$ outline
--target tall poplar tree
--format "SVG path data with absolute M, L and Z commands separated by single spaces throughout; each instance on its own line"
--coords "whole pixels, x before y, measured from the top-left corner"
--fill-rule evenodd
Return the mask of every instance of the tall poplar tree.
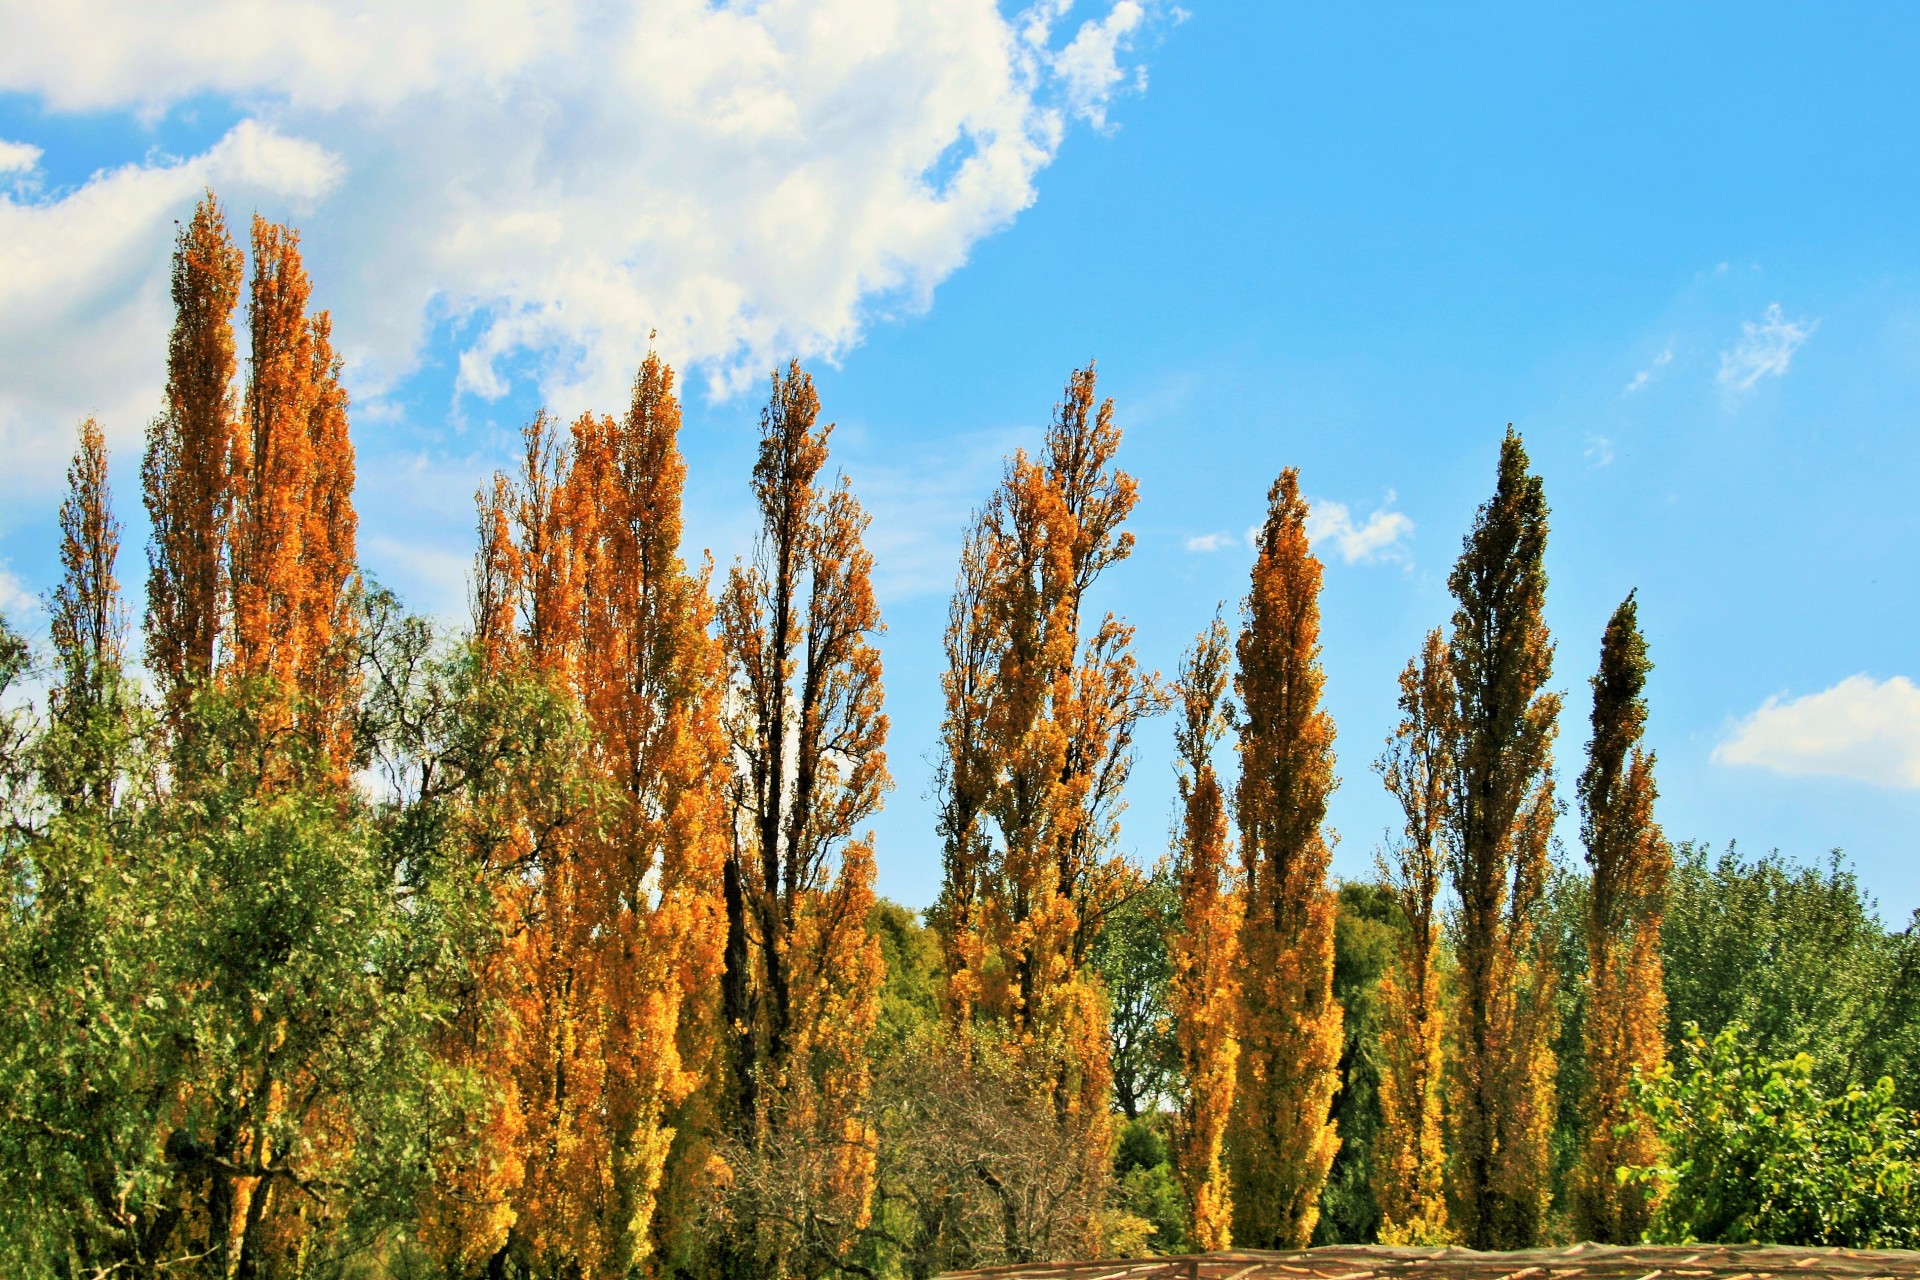
M 220 205 L 209 190 L 177 237 L 172 264 L 171 288 L 175 317 L 168 344 L 166 407 L 149 428 L 141 483 L 152 528 L 147 595 L 146 664 L 157 681 L 172 730 L 179 735 L 192 694 L 211 677 L 226 613 L 226 540 L 233 506 L 229 475 L 236 430 L 233 384 L 237 365 L 232 320 L 242 282 L 243 258 L 228 231 Z
M 1339 1142 L 1330 1107 L 1339 1082 L 1342 1012 L 1332 993 L 1335 899 L 1326 879 L 1332 850 L 1323 827 L 1333 776 L 1333 721 L 1322 707 L 1318 601 L 1323 567 L 1309 547 L 1296 470 L 1288 468 L 1271 488 L 1238 645 L 1240 783 L 1236 795 L 1245 895 L 1240 951 L 1244 968 L 1239 1021 L 1240 1052 L 1229 1148 L 1234 1186 L 1233 1241 L 1245 1248 L 1298 1248 L 1307 1245 L 1319 1216 L 1319 1199 Z
M 1380 1239 L 1385 1243 L 1438 1244 L 1450 1238 L 1444 1192 L 1445 1156 L 1442 1125 L 1444 1013 L 1441 1000 L 1439 891 L 1451 848 L 1449 819 L 1455 733 L 1455 694 L 1448 651 L 1442 632 L 1436 627 L 1400 676 L 1400 720 L 1376 766 L 1404 814 L 1403 834 L 1381 871 L 1407 922 L 1392 967 L 1380 982 L 1379 995 L 1382 1010 L 1380 1099 L 1381 1115 L 1374 1155 L 1375 1190 L 1381 1211 Z
M 938 784 L 945 878 L 937 909 L 946 956 L 948 1009 L 956 1023 L 1011 1042 L 1029 1079 L 1048 1094 L 1083 1163 L 1077 1175 L 1090 1185 L 1106 1177 L 1114 1131 L 1109 1116 L 1111 1074 L 1102 997 L 1091 963 L 1093 942 L 1129 875 L 1114 847 L 1137 723 L 1162 705 L 1154 676 L 1140 670 L 1132 648 L 1133 628 L 1110 614 L 1087 627 L 1085 596 L 1104 571 L 1130 554 L 1134 539 L 1120 528 L 1137 500 L 1135 481 L 1112 464 L 1121 439 L 1110 399 L 1098 403 L 1092 366 L 1072 373 L 1037 460 L 1019 451 L 967 536 L 947 631 L 946 709 Z M 1098 1224 L 1090 1218 L 1082 1224 L 1085 1250 L 1099 1248 Z
M 717 887 L 727 836 L 721 665 L 704 584 L 681 560 L 683 464 L 676 442 L 681 420 L 670 367 L 649 354 L 623 419 L 583 414 L 563 442 L 543 414 L 528 428 L 521 476 L 498 481 L 482 508 L 479 640 L 497 680 L 532 679 L 558 702 L 577 729 L 579 786 L 523 780 L 514 815 L 526 871 L 500 897 L 511 946 L 493 981 L 509 1010 L 501 1038 L 517 1048 L 492 1127 L 514 1146 L 514 1159 L 460 1171 L 469 1191 L 491 1186 L 514 1206 L 510 1224 L 438 1206 L 444 1253 L 485 1253 L 451 1232 L 461 1224 L 545 1271 L 623 1277 L 646 1259 L 677 1111 L 695 1091 L 712 1040 L 703 996 L 717 978 L 722 922 Z
M 350 749 L 350 712 L 356 695 L 352 641 L 357 518 L 351 502 L 355 463 L 328 315 L 308 316 L 311 286 L 300 257 L 297 232 L 254 216 L 248 315 L 251 346 L 242 428 L 233 438 L 230 480 L 232 488 L 229 558 L 232 632 L 228 668 L 240 679 L 265 681 L 264 728 L 297 727 L 317 766 L 344 783 Z
M 729 680 L 726 724 L 733 760 L 731 841 L 723 871 L 727 927 L 721 988 L 725 1051 L 732 1075 L 727 1108 L 735 1138 L 735 1265 L 773 1276 L 813 1274 L 834 1264 L 866 1222 L 875 1172 L 874 1132 L 867 1114 L 870 1074 L 866 1044 L 875 1024 L 882 974 L 879 941 L 866 930 L 875 877 L 871 836 L 860 832 L 889 789 L 879 652 L 872 641 L 883 630 L 863 539 L 868 520 L 845 477 L 824 480 L 831 425 L 818 426 L 819 404 L 811 378 L 795 362 L 773 376 L 752 483 L 762 522 L 751 562 L 734 566 L 718 610 Z M 804 1206 L 795 1222 L 786 1203 Z
M 1518 435 L 1509 427 L 1501 447 L 1495 494 L 1479 511 L 1448 584 L 1457 601 L 1448 653 L 1457 692 L 1451 812 L 1451 880 L 1460 904 L 1456 932 L 1460 998 L 1454 1090 L 1452 1211 L 1455 1224 L 1473 1248 L 1520 1248 L 1538 1241 L 1550 1195 L 1548 1142 L 1554 1110 L 1554 968 L 1539 927 L 1552 827 L 1558 813 L 1550 767 L 1561 697 L 1547 690 L 1554 650 L 1543 617 L 1548 505 Z
M 1576 1230 L 1584 1237 L 1615 1244 L 1639 1241 L 1652 1217 L 1651 1183 L 1620 1183 L 1616 1168 L 1659 1164 L 1662 1149 L 1653 1128 L 1631 1103 L 1630 1084 L 1635 1070 L 1650 1077 L 1665 1059 L 1665 1014 L 1660 929 L 1672 854 L 1652 814 L 1656 793 L 1653 754 L 1642 746 L 1647 711 L 1643 687 L 1652 665 L 1638 624 L 1636 601 L 1631 593 L 1611 616 L 1604 633 L 1598 673 L 1593 677 L 1592 737 L 1579 783 L 1583 841 L 1592 874 L 1587 927 L 1588 983 L 1584 1028 L 1588 1086 L 1583 1112 L 1586 1134 L 1574 1188 Z
M 88 418 L 80 426 L 80 445 L 68 469 L 69 492 L 60 509 L 62 581 L 52 594 L 50 632 L 59 668 L 52 699 L 53 720 L 67 739 L 65 751 L 51 753 L 48 763 L 55 773 L 45 782 L 64 808 L 99 809 L 110 803 L 128 728 L 125 715 L 132 709 L 123 677 L 127 623 L 116 574 L 121 526 L 112 514 L 105 438 L 95 419 Z
M 1190 650 L 1174 690 L 1178 717 L 1175 734 L 1182 816 L 1174 867 L 1179 922 L 1168 941 L 1174 970 L 1171 991 L 1176 1043 L 1187 1087 L 1176 1130 L 1175 1166 L 1187 1195 L 1188 1240 L 1199 1251 L 1224 1249 L 1232 1243 L 1233 1190 L 1222 1155 L 1232 1109 L 1239 1047 L 1235 1032 L 1238 987 L 1242 976 L 1238 949 L 1242 905 L 1233 869 L 1228 802 L 1213 762 L 1214 750 L 1232 721 L 1226 698 L 1232 649 L 1227 625 L 1217 617 Z

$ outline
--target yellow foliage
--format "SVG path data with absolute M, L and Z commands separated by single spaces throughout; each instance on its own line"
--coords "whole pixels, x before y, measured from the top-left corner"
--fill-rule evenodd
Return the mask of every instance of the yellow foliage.
M 1238 646 L 1241 780 L 1237 795 L 1245 900 L 1240 935 L 1241 966 L 1238 1075 L 1228 1147 L 1233 1178 L 1233 1240 L 1244 1248 L 1299 1248 L 1309 1243 L 1319 1215 L 1319 1198 L 1339 1142 L 1330 1107 L 1337 1088 L 1343 1014 L 1332 994 L 1335 900 L 1327 881 L 1331 849 L 1322 828 L 1333 777 L 1333 720 L 1322 708 L 1318 599 L 1322 567 L 1309 548 L 1296 471 L 1287 469 L 1272 488 Z
M 1181 925 L 1168 939 L 1173 969 L 1170 1002 L 1187 1090 L 1175 1135 L 1175 1166 L 1188 1197 L 1188 1241 L 1198 1250 L 1225 1249 L 1232 1243 L 1233 1193 L 1223 1156 L 1227 1126 L 1232 1112 L 1239 1050 L 1235 1029 L 1241 971 L 1239 945 L 1242 905 L 1232 868 L 1227 806 L 1211 756 L 1226 727 L 1225 693 L 1230 652 L 1227 628 L 1217 617 L 1210 630 L 1201 634 L 1187 660 L 1175 690 L 1180 718 L 1176 730 L 1183 818 L 1175 866 Z

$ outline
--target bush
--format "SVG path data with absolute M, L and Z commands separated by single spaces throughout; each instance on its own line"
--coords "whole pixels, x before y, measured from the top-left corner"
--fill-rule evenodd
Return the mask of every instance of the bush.
M 1915 1115 L 1894 1105 L 1891 1079 L 1829 1095 L 1816 1081 L 1816 1063 L 1805 1052 L 1779 1062 L 1762 1059 L 1743 1024 L 1733 1023 L 1708 1043 L 1693 1024 L 1685 1029 L 1679 1065 L 1635 1082 L 1636 1100 L 1671 1152 L 1668 1164 L 1620 1170 L 1619 1177 L 1657 1183 L 1660 1205 L 1648 1234 L 1655 1242 L 1761 1242 L 1794 1245 L 1913 1248 L 1920 1245 L 1920 1126 Z

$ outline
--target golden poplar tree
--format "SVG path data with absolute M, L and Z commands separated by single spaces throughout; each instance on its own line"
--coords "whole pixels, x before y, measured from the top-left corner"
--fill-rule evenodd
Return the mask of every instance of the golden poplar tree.
M 1110 614 L 1085 628 L 1084 597 L 1103 571 L 1131 553 L 1132 535 L 1119 529 L 1137 501 L 1135 481 L 1112 464 L 1121 439 L 1110 399 L 1096 405 L 1094 368 L 1073 372 L 1037 460 L 1019 451 L 967 537 L 946 636 L 945 714 L 939 796 L 945 867 L 938 912 L 946 955 L 948 1007 L 957 1025 L 977 1025 L 1011 1042 L 1024 1071 L 1052 1095 L 1057 1117 L 1073 1134 L 1087 1180 L 1104 1178 L 1113 1139 L 1104 1001 L 1089 961 L 1093 940 L 1127 880 L 1128 869 L 1114 849 L 1137 723 L 1161 706 L 1155 678 L 1140 670 L 1132 649 L 1133 629 Z M 1097 1222 L 1084 1223 L 1084 1249 L 1100 1247 Z
M 1271 489 L 1238 646 L 1241 778 L 1236 796 L 1245 900 L 1240 949 L 1242 966 L 1238 1077 L 1228 1146 L 1234 1185 L 1234 1242 L 1246 1248 L 1298 1248 L 1308 1244 L 1319 1215 L 1319 1198 L 1339 1142 L 1330 1107 L 1337 1087 L 1343 1013 L 1332 994 L 1335 899 L 1326 879 L 1332 850 L 1322 825 L 1333 786 L 1333 721 L 1320 705 L 1324 678 L 1319 659 L 1319 593 L 1323 568 L 1309 547 L 1296 470 L 1288 468 Z
M 1231 1245 L 1232 1188 L 1222 1156 L 1233 1101 L 1239 1046 L 1234 1032 L 1241 969 L 1238 955 L 1241 903 L 1231 863 L 1230 819 L 1225 793 L 1213 763 L 1214 750 L 1230 723 L 1231 709 L 1225 700 L 1232 649 L 1228 629 L 1218 617 L 1189 652 L 1174 690 L 1178 717 L 1175 730 L 1182 818 L 1174 869 L 1180 924 L 1167 940 L 1174 968 L 1170 999 L 1178 1051 L 1187 1085 L 1175 1137 L 1175 1166 L 1187 1196 L 1189 1242 L 1200 1251 L 1223 1249 Z
M 701 997 L 717 978 L 722 921 L 716 889 L 727 840 L 721 664 L 703 577 L 689 572 L 680 555 L 685 467 L 677 446 L 680 416 L 671 368 L 649 354 L 623 419 L 583 414 L 563 442 L 544 413 L 528 427 L 520 476 L 498 478 L 481 505 L 482 546 L 476 578 L 477 630 L 484 662 L 497 679 L 531 680 L 564 708 L 578 729 L 579 786 L 523 778 L 499 814 L 516 834 L 505 864 L 523 867 L 498 898 L 509 946 L 488 977 L 505 1007 L 505 1026 L 466 1028 L 465 1045 L 505 1059 L 492 1073 L 502 1096 L 486 1128 L 513 1151 L 451 1172 L 456 1186 L 432 1211 L 437 1251 L 469 1262 L 504 1248 L 541 1272 L 619 1278 L 645 1262 L 678 1111 L 698 1086 L 708 1045 Z M 498 1201 L 508 1213 L 463 1209 Z
M 1631 593 L 1613 614 L 1604 632 L 1598 673 L 1593 679 L 1592 738 L 1579 784 L 1583 839 L 1592 873 L 1587 930 L 1588 982 L 1584 1037 L 1589 1076 L 1583 1119 L 1587 1129 L 1574 1189 L 1576 1228 L 1583 1237 L 1611 1243 L 1636 1243 L 1647 1228 L 1654 1208 L 1648 1183 L 1623 1184 L 1614 1177 L 1616 1168 L 1658 1164 L 1661 1152 L 1657 1135 L 1632 1105 L 1629 1088 L 1635 1070 L 1650 1076 L 1665 1059 L 1665 1014 L 1660 929 L 1672 854 L 1652 814 L 1656 793 L 1653 754 L 1641 747 L 1647 712 L 1643 689 L 1651 665 L 1638 624 L 1636 601 Z
M 311 287 L 299 254 L 297 232 L 254 216 L 248 315 L 251 346 L 242 427 L 233 437 L 228 563 L 231 597 L 231 635 L 226 668 L 241 680 L 264 682 L 264 729 L 296 728 L 319 768 L 344 783 L 350 749 L 350 711 L 357 695 L 351 646 L 357 520 L 352 503 L 354 460 L 328 315 L 308 316 Z
M 1374 1186 L 1381 1212 L 1380 1240 L 1389 1244 L 1442 1244 L 1451 1236 L 1446 1209 L 1442 1110 L 1444 1016 L 1439 968 L 1441 931 L 1438 898 L 1449 849 L 1449 790 L 1453 775 L 1455 693 L 1445 638 L 1437 627 L 1400 675 L 1400 719 L 1376 768 L 1404 814 L 1403 835 L 1381 870 L 1407 922 L 1391 969 L 1381 978 L 1379 997 L 1382 1013 L 1379 1097 L 1382 1116 L 1374 1147 Z
M 351 712 L 357 699 L 353 603 L 357 580 L 354 456 L 328 315 L 308 315 L 311 287 L 300 260 L 297 232 L 254 217 L 248 313 L 250 352 L 245 398 L 236 418 L 233 387 L 236 365 L 232 320 L 245 264 L 210 191 L 177 239 L 172 280 L 175 321 L 169 343 L 167 408 L 149 428 L 142 480 L 153 532 L 149 553 L 147 651 L 176 740 L 186 731 L 185 714 L 195 692 L 215 675 L 250 685 L 265 740 L 295 728 L 317 774 L 343 785 L 349 765 Z
M 1561 698 L 1546 689 L 1554 651 L 1542 613 L 1547 580 L 1544 564 L 1548 511 L 1540 479 L 1531 473 L 1521 438 L 1509 428 L 1501 446 L 1496 494 L 1481 507 L 1448 583 L 1456 601 L 1449 655 L 1456 692 L 1451 825 L 1453 887 L 1460 902 L 1456 933 L 1460 991 L 1451 1132 L 1454 1157 L 1451 1203 L 1453 1221 L 1471 1247 L 1522 1248 L 1538 1242 L 1550 1195 L 1548 1142 L 1554 1110 L 1554 968 L 1539 927 L 1552 828 L 1558 812 L 1550 764 Z
M 226 612 L 226 539 L 233 502 L 228 473 L 236 432 L 233 384 L 237 367 L 232 320 L 242 281 L 243 257 L 231 238 L 219 203 L 209 191 L 176 239 L 170 284 L 175 315 L 168 345 L 166 407 L 149 428 L 142 474 L 144 498 L 152 526 L 145 635 L 146 663 L 158 683 L 171 727 L 177 735 L 193 693 L 212 675 Z
M 63 805 L 98 809 L 111 801 L 120 737 L 117 720 L 124 703 L 123 676 L 127 623 L 115 574 L 121 526 L 112 513 L 104 436 L 96 421 L 90 417 L 80 425 L 80 443 L 68 471 L 69 492 L 60 509 L 62 581 L 52 594 L 50 627 L 59 673 L 52 697 L 53 719 L 68 735 L 72 748 L 70 764 L 47 784 Z
M 730 677 L 726 723 L 731 749 L 731 839 L 723 876 L 727 926 L 720 1009 L 730 1076 L 727 1110 L 734 1136 L 735 1257 L 772 1276 L 810 1274 L 834 1264 L 867 1221 L 875 1171 L 875 1134 L 866 1111 L 871 1072 L 865 1048 L 876 1019 L 882 974 L 879 941 L 866 930 L 875 877 L 871 836 L 860 833 L 888 790 L 880 654 L 872 641 L 883 630 L 863 539 L 868 520 L 845 477 L 824 478 L 831 425 L 818 426 L 819 402 L 811 379 L 795 362 L 773 376 L 752 483 L 762 522 L 751 562 L 734 566 L 719 606 L 719 627 Z

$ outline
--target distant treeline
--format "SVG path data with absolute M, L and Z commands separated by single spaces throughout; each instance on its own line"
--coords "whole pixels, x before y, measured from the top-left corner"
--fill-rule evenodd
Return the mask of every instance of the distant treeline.
M 177 238 L 165 404 L 149 427 L 138 487 L 152 525 L 139 627 L 124 596 L 103 432 L 86 421 L 70 473 L 46 654 L 1 624 L 0 1274 L 25 1277 L 689 1277 L 921 1276 L 986 1263 L 1365 1240 L 1517 1248 L 1560 1238 L 1773 1238 L 1815 1243 L 1920 1244 L 1920 935 L 1886 930 L 1841 861 L 1817 869 L 1669 844 L 1655 819 L 1655 760 L 1642 741 L 1649 656 L 1630 594 L 1597 641 L 1588 746 L 1570 799 L 1557 790 L 1555 644 L 1543 621 L 1548 503 L 1513 430 L 1449 582 L 1456 606 L 1399 678 L 1400 722 L 1372 766 L 1406 818 L 1370 882 L 1329 880 L 1334 725 L 1322 705 L 1319 583 L 1296 471 L 1274 481 L 1245 600 L 1204 625 L 1172 679 L 1139 666 L 1129 624 L 1084 606 L 1099 577 L 1129 557 L 1136 482 L 1116 465 L 1122 434 L 1089 366 L 1072 374 L 1036 454 L 1015 453 L 968 528 L 948 618 L 935 795 L 943 889 L 923 918 L 875 897 L 870 819 L 891 789 L 867 520 L 798 362 L 773 375 L 750 482 L 761 520 L 752 556 L 720 573 L 684 558 L 675 372 L 648 353 L 624 413 L 528 424 L 520 464 L 479 493 L 471 627 L 441 635 L 359 568 L 347 394 L 292 231 L 255 217 L 244 254 L 210 193 Z M 1145 870 L 1119 854 L 1118 823 L 1139 734 L 1173 733 L 1181 816 L 1168 856 Z M 1585 858 L 1556 864 L 1551 835 L 1574 807 Z

